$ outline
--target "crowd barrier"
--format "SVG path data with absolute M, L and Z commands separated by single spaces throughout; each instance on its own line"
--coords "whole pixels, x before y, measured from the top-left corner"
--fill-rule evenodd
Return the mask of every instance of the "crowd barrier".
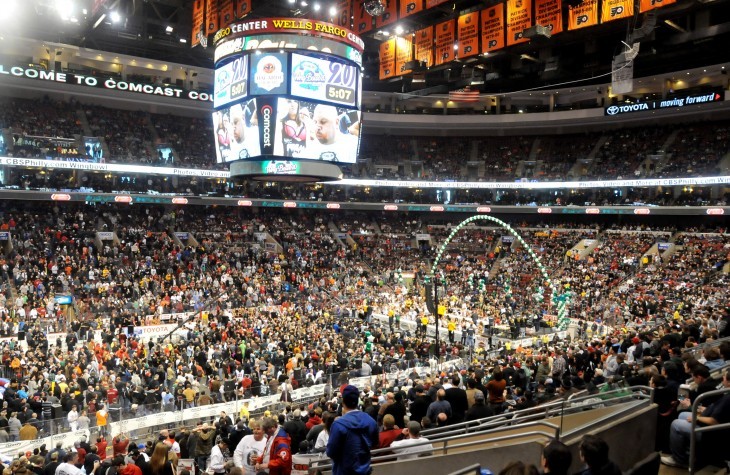
M 106 429 L 107 434 L 115 435 L 121 433 L 129 434 L 134 431 L 144 430 L 160 426 L 175 427 L 183 426 L 188 421 L 214 418 L 224 411 L 228 414 L 237 415 L 244 403 L 248 403 L 248 410 L 253 413 L 269 409 L 273 412 L 280 403 L 280 394 L 187 408 L 179 411 L 163 411 L 153 414 L 109 423 Z M 0 444 L 0 457 L 14 457 L 20 452 L 32 451 L 44 444 L 50 449 L 54 447 L 57 442 L 61 441 L 65 447 L 71 446 L 83 436 L 90 437 L 90 430 L 79 430 L 74 432 L 66 432 L 34 440 L 12 442 Z M 425 377 L 429 372 L 463 368 L 464 364 L 463 360 L 456 358 L 437 365 L 417 367 L 376 375 L 350 378 L 349 383 L 362 390 L 367 385 L 374 386 L 384 375 L 391 384 L 397 381 L 402 383 L 407 376 L 403 373 L 415 370 L 420 377 Z M 324 394 L 326 385 L 320 384 L 297 389 L 290 392 L 294 403 L 315 399 Z M 337 390 L 336 385 L 333 390 Z M 115 412 L 112 407 L 111 412 Z

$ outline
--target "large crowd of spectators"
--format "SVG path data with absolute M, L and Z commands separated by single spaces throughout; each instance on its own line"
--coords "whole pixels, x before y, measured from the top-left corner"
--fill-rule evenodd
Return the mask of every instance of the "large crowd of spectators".
M 344 374 L 370 376 L 395 367 L 403 370 L 397 384 L 375 382 L 362 390 L 359 406 L 386 430 L 409 428 L 408 440 L 420 438 L 420 428 L 436 427 L 539 404 L 598 386 L 608 377 L 667 389 L 669 401 L 677 400 L 676 383 L 702 369 L 688 359 L 677 365 L 681 349 L 728 335 L 727 265 L 730 239 L 722 228 L 715 232 L 590 226 L 566 223 L 559 227 L 514 225 L 538 256 L 555 286 L 548 288 L 521 244 L 500 228 L 477 226 L 462 232 L 442 258 L 445 314 L 428 314 L 421 281 L 438 248 L 450 233 L 453 223 L 421 217 L 382 217 L 366 213 L 337 216 L 321 213 L 255 213 L 241 208 L 226 214 L 214 208 L 184 208 L 11 204 L 2 208 L 0 228 L 11 233 L 14 249 L 2 259 L 3 292 L 0 298 L 3 334 L 25 336 L 25 348 L 14 337 L 2 342 L 2 368 L 7 378 L 0 417 L 0 441 L 40 436 L 63 427 L 87 427 L 105 436 L 112 406 L 128 417 L 242 397 L 280 394 L 284 403 L 291 389 L 316 383 L 330 383 L 330 395 L 308 407 L 289 406 L 279 417 L 295 454 L 307 436 L 306 423 L 336 434 L 326 423 L 343 408 L 331 400 Z M 257 428 L 235 415 L 216 418 L 215 425 L 175 432 L 181 458 L 195 458 L 218 469 L 216 447 L 234 453 L 231 434 Z M 158 323 L 163 314 L 202 310 L 175 344 L 153 339 L 148 344 L 128 329 Z M 569 310 L 579 323 L 575 339 L 558 342 L 548 328 L 555 324 L 553 290 L 570 297 Z M 462 357 L 466 372 L 424 377 L 408 372 L 416 361 L 436 355 Z M 473 339 L 499 332 L 504 327 L 508 337 L 532 336 L 534 347 L 518 349 L 492 339 L 495 359 Z M 436 321 L 450 332 L 437 346 L 423 324 Z M 57 294 L 72 294 L 76 302 L 71 309 L 54 302 Z M 113 440 L 115 455 L 129 452 L 122 436 Z M 63 409 L 63 421 L 53 420 L 50 408 L 59 403 Z M 48 341 L 47 333 L 64 330 L 64 341 Z M 274 436 L 277 423 L 265 418 L 261 425 Z M 176 231 L 187 232 L 198 242 L 180 241 Z M 648 253 L 659 243 L 672 243 L 657 254 Z M 720 357 L 712 353 L 703 356 L 708 367 Z M 114 232 L 114 239 L 99 239 L 98 231 Z M 683 464 L 682 453 L 672 450 L 675 463 Z M 101 330 L 101 341 L 93 341 L 94 330 Z M 374 313 L 388 316 L 387 322 L 374 318 Z

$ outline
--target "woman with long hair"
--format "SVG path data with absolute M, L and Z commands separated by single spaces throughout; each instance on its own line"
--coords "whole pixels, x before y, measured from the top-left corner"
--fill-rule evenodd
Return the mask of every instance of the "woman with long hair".
M 166 444 L 161 442 L 156 444 L 155 448 L 149 462 L 152 475 L 176 475 L 176 471 L 172 462 L 169 460 L 168 455 L 170 447 Z

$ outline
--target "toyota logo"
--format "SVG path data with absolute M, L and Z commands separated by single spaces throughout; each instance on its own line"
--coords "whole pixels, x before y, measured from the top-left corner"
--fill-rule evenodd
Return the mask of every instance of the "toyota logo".
M 607 108 L 606 111 L 608 115 L 616 115 L 619 111 L 619 107 L 614 105 Z

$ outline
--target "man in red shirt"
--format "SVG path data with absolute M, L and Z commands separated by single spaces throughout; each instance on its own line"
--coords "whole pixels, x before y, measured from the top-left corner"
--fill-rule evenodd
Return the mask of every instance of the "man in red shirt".
M 97 448 L 97 454 L 99 457 L 102 462 L 106 459 L 107 451 L 106 452 L 107 446 L 107 442 L 103 436 L 101 436 L 97 438 L 96 446 Z
M 130 463 L 126 463 L 126 458 L 120 455 L 119 456 L 115 456 L 112 462 L 112 466 L 117 466 L 117 474 L 122 475 L 143 475 L 141 469 L 137 465 Z
M 113 453 L 115 457 L 118 455 L 126 455 L 128 446 L 131 441 L 123 434 L 119 434 L 118 436 L 114 437 L 113 442 Z
M 118 396 L 118 390 L 113 386 L 107 390 L 107 401 L 109 405 L 115 404 L 117 402 Z
M 383 430 L 379 434 L 379 444 L 378 448 L 383 448 L 390 447 L 391 443 L 402 434 L 402 429 L 396 428 L 395 424 L 395 420 L 392 414 L 386 414 L 383 418 Z

